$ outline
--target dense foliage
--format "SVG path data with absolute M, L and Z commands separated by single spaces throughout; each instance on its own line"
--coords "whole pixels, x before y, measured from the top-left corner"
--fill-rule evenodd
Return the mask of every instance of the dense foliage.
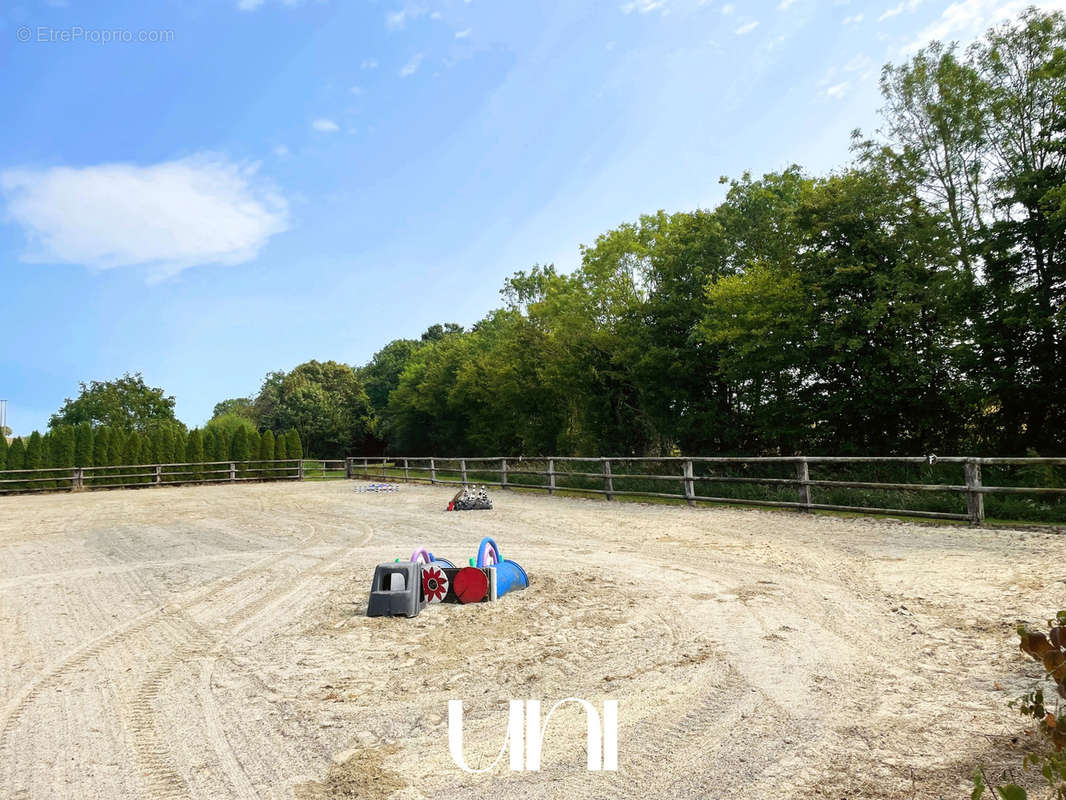
M 1060 453 L 1066 450 L 1066 24 L 1062 15 L 1028 10 L 1017 23 L 996 28 L 966 52 L 934 43 L 906 63 L 883 72 L 885 140 L 855 139 L 853 163 L 828 177 L 809 176 L 799 168 L 731 181 L 724 202 L 713 210 L 651 215 L 609 231 L 581 251 L 581 266 L 565 276 L 549 266 L 518 273 L 506 283 L 505 306 L 467 330 L 439 329 L 436 336 L 391 342 L 360 372 L 375 411 L 377 433 L 394 453 L 614 454 L 822 452 L 876 454 L 939 452 Z

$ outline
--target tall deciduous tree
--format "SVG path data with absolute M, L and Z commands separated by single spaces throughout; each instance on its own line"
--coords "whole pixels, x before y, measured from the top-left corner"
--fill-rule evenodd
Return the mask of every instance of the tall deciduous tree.
M 68 398 L 61 409 L 50 418 L 49 427 L 87 422 L 93 425 L 104 425 L 123 430 L 145 430 L 152 420 L 175 420 L 174 411 L 175 399 L 165 394 L 163 389 L 146 386 L 140 373 L 128 374 L 111 381 L 94 381 L 80 384 L 79 396 L 74 399 Z

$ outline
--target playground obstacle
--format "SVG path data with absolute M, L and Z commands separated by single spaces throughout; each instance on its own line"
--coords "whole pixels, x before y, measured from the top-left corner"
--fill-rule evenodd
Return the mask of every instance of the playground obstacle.
M 447 510 L 452 511 L 487 510 L 491 510 L 493 506 L 486 487 L 482 485 L 481 487 L 474 486 L 470 487 L 464 486 L 459 490 L 448 505 Z
M 383 483 L 358 484 L 354 490 L 357 493 L 375 493 L 396 492 L 400 490 L 399 484 Z
M 476 559 L 471 557 L 469 566 L 459 568 L 446 559 L 436 557 L 424 547 L 415 550 L 408 562 L 397 561 L 378 565 L 375 570 L 366 616 L 402 616 L 410 618 L 418 615 L 426 605 L 445 602 L 468 604 L 495 601 L 507 593 L 528 587 L 529 579 L 524 569 L 516 563 L 502 558 L 498 547 L 492 538 L 485 537 L 480 544 Z

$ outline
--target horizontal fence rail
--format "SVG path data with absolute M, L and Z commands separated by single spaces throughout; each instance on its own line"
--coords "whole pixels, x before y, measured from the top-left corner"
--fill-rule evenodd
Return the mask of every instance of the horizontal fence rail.
M 982 467 L 1004 470 L 1012 467 L 1038 469 L 1051 476 L 1057 467 L 1066 467 L 1066 458 L 1016 457 L 919 456 L 901 457 L 797 456 L 740 457 L 724 456 L 688 457 L 392 457 L 347 459 L 347 477 L 392 479 L 458 486 L 474 483 L 498 487 L 602 495 L 612 501 L 617 495 L 682 500 L 691 505 L 701 502 L 774 507 L 806 511 L 819 510 L 967 521 L 978 525 L 985 521 L 985 497 L 995 495 L 1054 499 L 1066 498 L 1066 485 L 990 485 L 982 482 Z M 868 470 L 880 467 L 898 471 L 922 469 L 931 474 L 949 470 L 962 480 L 955 482 L 933 481 L 850 480 L 811 477 L 811 470 Z M 945 496 L 958 498 L 959 510 L 833 502 L 833 495 L 857 490 L 906 498 L 936 495 L 941 506 Z M 762 487 L 778 496 L 766 498 L 726 493 L 725 488 Z M 750 473 L 767 468 L 783 469 L 792 474 L 775 476 Z M 671 475 L 642 470 L 642 466 L 671 468 Z M 1061 504 L 1062 521 L 1066 523 L 1066 504 Z M 750 474 L 718 474 L 735 469 Z M 819 494 L 829 494 L 829 499 L 820 502 Z
M 325 479 L 346 477 L 346 462 L 342 459 L 283 459 L 267 460 L 192 462 L 160 464 L 130 464 L 84 467 L 70 467 L 12 470 L 0 470 L 0 494 L 59 491 L 129 488 L 199 484 Z
M 721 503 L 812 511 L 818 510 L 956 520 L 980 524 L 986 520 L 986 499 L 995 506 L 996 518 L 1066 523 L 1066 458 L 979 457 L 721 456 L 687 457 L 350 457 L 343 459 L 291 459 L 118 465 L 11 470 L 0 470 L 0 494 L 290 480 L 377 479 L 460 486 L 471 484 L 587 495 L 658 498 L 696 503 Z

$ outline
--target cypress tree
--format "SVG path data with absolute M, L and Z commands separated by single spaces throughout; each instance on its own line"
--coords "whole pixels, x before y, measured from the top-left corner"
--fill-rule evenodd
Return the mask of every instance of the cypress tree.
M 174 435 L 169 425 L 163 427 L 160 432 L 159 441 L 158 463 L 163 464 L 168 464 L 175 463 L 172 461 L 174 446 Z
M 275 453 L 274 457 L 276 461 L 284 461 L 288 457 L 286 452 L 285 437 L 284 433 L 279 433 L 275 440 Z M 273 473 L 275 477 L 281 477 L 284 475 L 288 465 L 279 463 L 274 465 L 275 467 Z
M 40 469 L 50 469 L 56 466 L 52 457 L 52 432 L 47 432 L 41 435 L 41 448 Z M 35 485 L 37 489 L 52 489 L 56 488 L 56 481 L 57 473 L 51 472 L 46 472 L 34 477 L 40 478 L 40 482 Z
M 295 429 L 291 429 L 285 433 L 286 446 L 285 449 L 289 459 L 303 459 L 303 451 L 301 441 L 298 433 Z
M 248 465 L 249 467 L 247 471 L 250 476 L 255 476 L 259 474 L 259 466 L 256 462 L 258 458 L 258 454 L 260 445 L 260 434 L 254 430 L 247 431 L 249 458 L 252 463 Z
M 109 427 L 102 427 L 95 430 L 93 436 L 93 465 L 98 468 L 109 464 L 109 449 L 111 434 Z M 105 475 L 107 470 L 93 469 L 91 482 L 95 484 L 105 484 L 107 481 Z
M 249 444 L 246 429 L 243 427 L 238 427 L 234 433 L 230 445 L 230 459 L 235 462 L 240 462 L 247 461 L 249 457 Z M 241 474 L 244 475 L 245 467 L 241 464 L 240 469 Z
M 193 429 L 189 434 L 186 444 L 185 457 L 185 461 L 195 465 L 201 464 L 205 459 L 203 438 L 199 429 Z M 202 479 L 203 475 L 201 466 L 190 466 L 190 479 L 196 481 Z
M 35 429 L 27 440 L 23 467 L 27 470 L 40 470 L 43 466 L 45 453 L 43 437 Z M 37 489 L 42 488 L 42 484 L 37 481 L 42 477 L 39 473 L 26 476 L 33 482 L 27 482 L 25 489 Z
M 7 451 L 7 468 L 10 470 L 22 470 L 24 467 L 25 453 L 25 445 L 21 437 L 13 440 Z M 17 490 L 25 487 L 20 482 L 5 485 L 12 490 Z M 17 472 L 8 476 L 10 478 L 18 478 L 23 476 Z
M 262 477 L 267 478 L 273 477 L 274 473 L 273 469 L 274 465 L 270 463 L 275 457 L 275 442 L 273 433 L 268 429 L 261 434 L 258 456 L 261 468 L 260 473 Z
M 162 433 L 161 426 L 157 425 L 148 433 L 142 447 L 141 459 L 147 464 L 156 464 L 161 463 L 162 445 Z
M 128 476 L 121 481 L 126 485 L 139 483 L 141 479 L 134 476 L 141 472 L 140 468 L 142 445 L 140 437 L 136 432 L 130 432 L 123 443 L 121 458 L 123 465 L 127 467 L 123 472 Z
M 172 464 L 186 463 L 187 434 L 180 426 L 174 426 L 171 437 L 171 452 L 168 459 Z M 182 474 L 170 476 L 172 480 L 185 480 L 184 474 L 190 472 L 190 467 L 174 467 L 171 471 Z
M 7 438 L 0 432 L 0 471 L 5 470 L 6 468 L 6 456 L 8 448 Z M 0 489 L 2 489 L 4 485 L 0 484 Z M 4 476 L 0 476 L 1 479 Z
M 87 422 L 83 422 L 76 427 L 75 434 L 74 461 L 74 466 L 79 467 L 91 467 L 94 462 L 94 433 L 91 425 Z
M 108 460 L 108 449 L 111 445 L 111 428 L 103 427 L 105 428 L 97 428 L 93 433 L 93 467 L 107 466 L 110 462 Z M 93 470 L 93 476 L 92 483 L 108 483 L 107 479 L 103 477 L 107 470 L 97 468 Z
M 118 477 L 125 471 L 117 468 L 124 463 L 123 458 L 127 434 L 122 429 L 114 428 L 111 431 L 108 454 L 108 464 L 116 468 L 108 471 L 108 475 L 107 484 L 121 485 L 124 482 Z
M 75 452 L 75 431 L 72 425 L 60 425 L 55 428 L 48 437 L 48 445 L 50 466 L 58 468 L 66 468 L 70 469 L 74 468 Z M 57 485 L 61 488 L 67 488 L 71 486 L 71 482 L 69 478 L 61 473 L 53 473 L 55 480 L 51 485 Z

